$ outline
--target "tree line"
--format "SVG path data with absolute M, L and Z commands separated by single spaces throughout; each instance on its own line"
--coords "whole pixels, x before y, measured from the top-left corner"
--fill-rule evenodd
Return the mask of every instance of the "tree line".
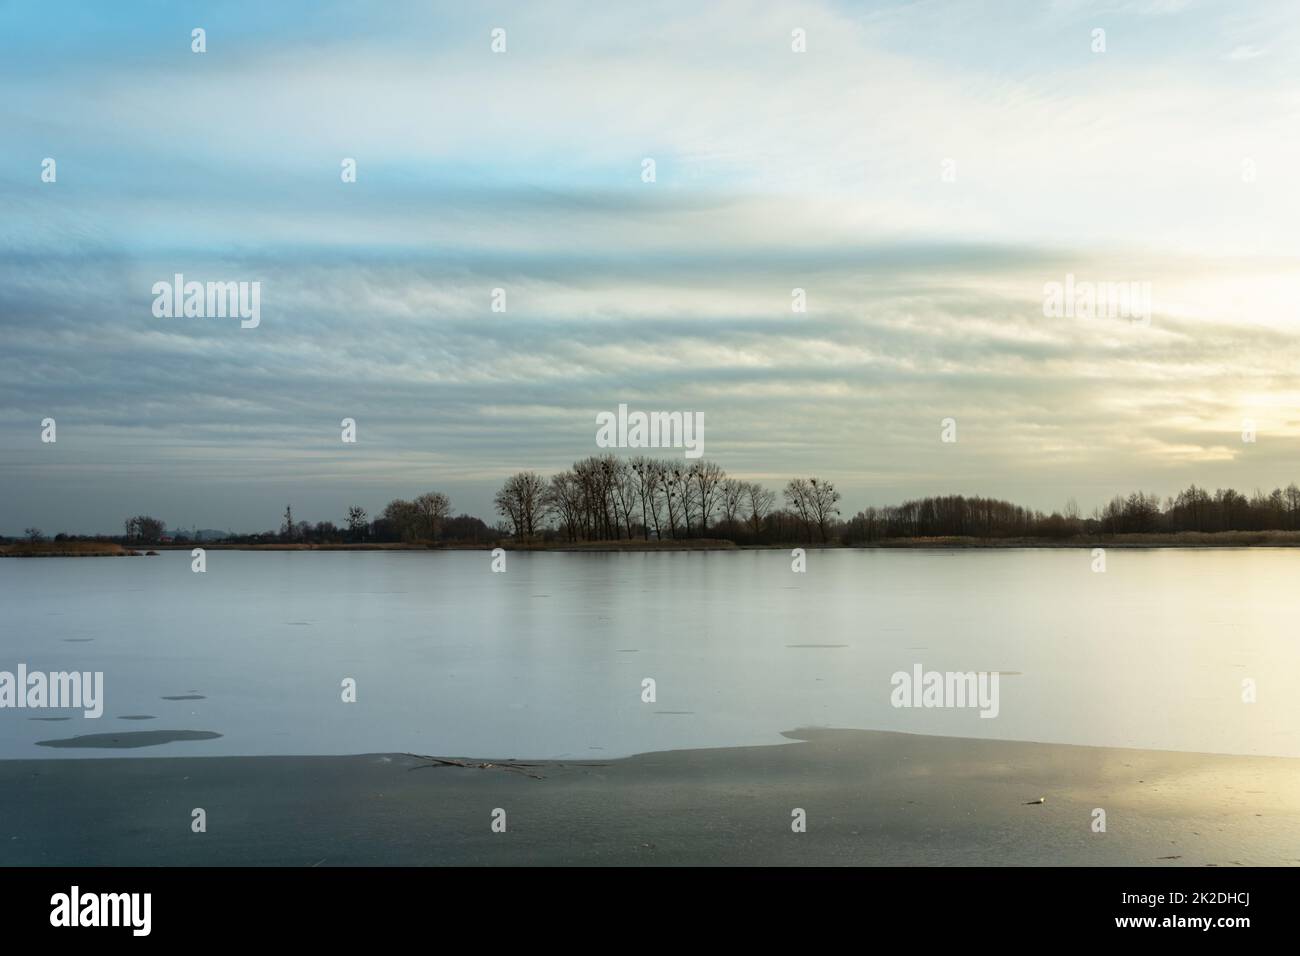
M 489 544 L 501 535 L 499 530 L 490 527 L 479 518 L 466 514 L 452 517 L 449 497 L 439 492 L 429 492 L 412 500 L 394 499 L 372 520 L 364 507 L 355 504 L 347 509 L 342 524 L 327 521 L 311 522 L 294 520 L 292 506 L 286 506 L 279 529 L 247 534 L 208 535 L 201 537 L 180 529 L 168 533 L 165 522 L 146 516 L 136 516 L 125 521 L 125 534 L 121 541 L 128 544 L 184 543 L 208 541 L 242 544 L 314 544 L 419 542 L 461 544 Z M 55 540 L 69 537 L 61 534 Z
M 1026 537 L 1060 539 L 1083 535 L 1110 535 L 1114 534 L 1300 530 L 1300 488 L 1293 482 L 1285 489 L 1275 489 L 1270 493 L 1256 491 L 1249 497 L 1232 489 L 1219 489 L 1212 493 L 1194 485 L 1162 501 L 1158 495 L 1140 492 L 1117 496 L 1084 518 L 1072 500 L 1063 510 L 1046 513 L 995 499 L 955 495 L 917 499 L 895 506 L 862 509 L 847 522 L 841 537 L 847 545 L 900 537 L 968 536 L 987 538 Z
M 831 482 L 816 477 L 792 478 L 778 494 L 758 483 L 730 477 L 718 464 L 705 460 L 688 463 L 663 458 L 606 456 L 585 458 L 547 480 L 535 472 L 521 472 L 507 479 L 493 500 L 503 523 L 497 527 L 517 539 L 580 541 L 642 539 L 716 538 L 740 544 L 812 543 L 858 545 L 886 539 L 940 537 L 1067 539 L 1074 536 L 1155 533 L 1300 530 L 1300 488 L 1296 484 L 1248 496 L 1228 488 L 1212 492 L 1194 485 L 1162 501 L 1159 495 L 1141 492 L 1117 496 L 1085 517 L 1072 499 L 1062 510 L 1046 512 L 991 497 L 953 495 L 924 497 L 889 506 L 864 508 L 846 520 L 840 519 L 840 494 Z
M 702 459 L 688 462 L 644 456 L 622 458 L 611 454 L 586 458 L 548 479 L 535 472 L 520 472 L 507 479 L 493 499 L 506 531 L 514 538 L 571 541 L 658 540 L 716 538 L 740 543 L 802 541 L 834 542 L 840 495 L 831 482 L 812 477 L 791 479 L 782 493 L 786 507 L 778 510 L 776 493 L 759 484 L 730 477 L 717 463 Z
M 1072 500 L 1061 511 L 1044 512 L 999 499 L 958 495 L 924 497 L 893 505 L 864 508 L 846 520 L 840 517 L 840 494 L 831 482 L 814 476 L 792 478 L 778 493 L 760 483 L 729 476 L 717 463 L 702 459 L 690 462 L 645 456 L 626 458 L 610 455 L 586 458 L 548 478 L 529 470 L 508 477 L 492 499 L 500 520 L 494 526 L 466 513 L 453 517 L 449 496 L 437 491 L 391 501 L 373 518 L 359 504 L 348 507 L 341 523 L 295 521 L 291 507 L 286 507 L 279 529 L 251 534 L 197 537 L 180 530 L 168 534 L 165 522 L 143 514 L 126 519 L 121 543 L 133 544 L 222 540 L 231 543 L 414 543 L 484 545 L 508 539 L 523 542 L 716 539 L 743 545 L 800 543 L 859 545 L 888 539 L 942 537 L 1065 539 L 1081 535 L 1156 533 L 1300 530 L 1300 486 L 1246 495 L 1231 489 L 1208 490 L 1194 485 L 1162 501 L 1158 495 L 1140 492 L 1117 496 L 1085 518 Z M 45 540 L 39 528 L 23 532 L 32 541 Z M 61 533 L 55 541 L 77 538 Z
M 791 479 L 782 492 L 783 507 L 778 507 L 777 493 L 760 484 L 731 477 L 716 463 L 705 460 L 686 462 L 649 457 L 625 458 L 609 455 L 584 459 L 548 479 L 535 472 L 520 472 L 508 478 L 492 498 L 499 520 L 494 527 L 466 513 L 453 518 L 450 497 L 434 490 L 412 499 L 393 499 L 374 519 L 359 504 L 348 507 L 342 523 L 295 521 L 291 505 L 286 507 L 279 530 L 221 537 L 227 543 L 414 543 L 485 544 L 508 538 L 523 542 L 718 539 L 742 543 L 837 542 L 843 528 L 837 504 L 841 496 L 831 482 L 814 477 Z M 125 543 L 186 542 L 197 539 L 182 530 L 168 535 L 163 521 L 139 515 L 125 522 Z

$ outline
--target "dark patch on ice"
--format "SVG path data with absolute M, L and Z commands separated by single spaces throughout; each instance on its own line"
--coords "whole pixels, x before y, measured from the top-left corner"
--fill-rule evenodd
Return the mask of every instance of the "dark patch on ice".
M 129 749 L 161 745 L 174 742 L 209 740 L 221 737 L 219 733 L 207 731 L 169 730 L 80 735 L 75 737 L 37 742 L 37 746 L 60 748 Z

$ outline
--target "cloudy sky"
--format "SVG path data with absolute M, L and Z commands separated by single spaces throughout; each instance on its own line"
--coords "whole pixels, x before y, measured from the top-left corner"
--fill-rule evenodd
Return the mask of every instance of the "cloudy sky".
M 0 3 L 0 532 L 118 531 L 126 514 L 153 513 L 175 527 L 270 529 L 290 501 L 298 518 L 341 522 L 346 506 L 445 489 L 457 509 L 490 518 L 491 490 L 513 470 L 552 472 L 595 452 L 595 413 L 618 407 L 704 412 L 706 455 L 734 474 L 779 486 L 798 473 L 836 480 L 847 512 L 924 493 L 985 493 L 1049 509 L 1074 497 L 1086 512 L 1119 490 L 1169 493 L 1191 482 L 1250 490 L 1300 480 L 1300 228 L 1300 26 L 1290 2 L 718 3 L 546 3 Z M 151 286 L 178 273 L 189 279 L 261 282 L 261 323 L 153 316 Z M 1151 283 L 1151 320 L 1044 316 L 1044 285 L 1075 280 Z M 340 442 L 341 418 L 357 420 L 358 443 Z M 957 419 L 957 443 L 939 441 L 943 418 Z M 191 53 L 192 28 L 206 29 L 207 53 Z M 492 288 L 506 289 L 507 312 L 490 311 Z M 807 313 L 791 311 L 791 289 L 806 289 Z M 57 420 L 57 443 L 40 442 L 45 417 Z M 341 161 L 357 160 L 357 182 L 341 182 Z M 492 29 L 506 30 L 506 52 L 491 51 Z M 57 181 L 41 181 L 43 159 L 56 160 Z M 793 30 L 806 31 L 806 53 L 791 51 Z M 1242 442 L 1243 419 L 1256 424 L 1258 441 Z

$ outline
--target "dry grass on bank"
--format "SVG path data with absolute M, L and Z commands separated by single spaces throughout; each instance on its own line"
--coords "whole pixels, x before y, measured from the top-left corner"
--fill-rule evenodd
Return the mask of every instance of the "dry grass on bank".
M 81 557 L 104 556 L 139 556 L 141 553 L 110 542 L 85 541 L 41 542 L 28 542 L 24 541 L 0 546 L 0 557 Z

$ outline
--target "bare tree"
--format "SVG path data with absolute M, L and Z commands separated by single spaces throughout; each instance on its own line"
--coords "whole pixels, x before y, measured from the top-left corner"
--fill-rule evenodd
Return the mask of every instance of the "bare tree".
M 647 466 L 650 459 L 644 456 L 638 456 L 630 460 L 629 464 L 630 470 L 629 479 L 634 491 L 635 496 L 640 505 L 641 521 L 644 539 L 649 541 L 649 531 L 650 527 L 647 496 L 648 490 L 648 481 L 652 472 Z
M 662 530 L 660 520 L 661 511 L 660 504 L 661 497 L 660 493 L 663 483 L 664 468 L 662 462 L 652 459 L 647 461 L 644 471 L 644 480 L 646 487 L 646 498 L 649 508 L 650 518 L 654 526 L 656 540 L 662 539 Z
M 763 522 L 770 513 L 775 505 L 776 496 L 774 492 L 757 483 L 748 483 L 746 487 L 746 493 L 749 515 L 748 519 L 752 526 L 755 538 L 761 534 Z
M 676 505 L 677 516 L 683 522 L 686 538 L 692 537 L 691 517 L 695 506 L 696 497 L 689 467 L 672 467 L 669 472 L 669 482 L 672 495 L 671 501 Z M 674 537 L 676 533 L 674 528 Z
M 720 506 L 724 523 L 731 525 L 737 522 L 746 489 L 746 483 L 730 477 L 723 480 L 720 487 Z
M 523 537 L 523 519 L 519 500 L 510 485 L 510 479 L 494 496 L 493 502 L 497 512 L 504 520 L 497 525 L 498 530 L 506 531 L 517 538 Z
M 840 499 L 841 495 L 830 482 L 813 477 L 808 482 L 811 489 L 811 494 L 809 500 L 810 512 L 819 529 L 823 544 L 828 541 L 829 524 L 833 518 L 839 514 L 839 510 L 836 504 Z
M 611 493 L 613 497 L 616 511 L 621 512 L 623 523 L 629 540 L 633 537 L 632 522 L 632 512 L 637 499 L 636 482 L 629 463 L 625 459 L 611 458 L 609 472 Z M 616 525 L 616 537 L 620 536 Z
M 694 481 L 695 497 L 699 507 L 700 529 L 702 536 L 707 534 L 709 520 L 716 505 L 719 485 L 725 479 L 725 471 L 716 463 L 705 460 L 698 460 L 692 464 L 689 474 Z
M 419 532 L 421 537 L 430 541 L 435 541 L 445 520 L 450 516 L 451 508 L 449 498 L 444 494 L 437 492 L 428 492 L 417 497 L 413 503 L 419 518 Z
M 508 479 L 494 497 L 494 503 L 499 513 L 510 521 L 516 537 L 528 539 L 537 533 L 547 509 L 546 481 L 536 472 L 520 472 Z
M 680 515 L 680 502 L 678 498 L 675 469 L 666 462 L 660 460 L 657 464 L 660 473 L 658 486 L 660 495 L 662 499 L 670 529 L 670 536 L 675 540 L 678 536 L 677 526 Z
M 790 479 L 783 493 L 788 506 L 793 509 L 803 524 L 806 537 L 811 535 L 812 512 L 811 505 L 812 489 L 807 480 L 800 478 Z
M 611 467 L 609 458 L 590 457 L 574 464 L 573 470 L 581 488 L 584 536 L 590 539 L 610 538 L 613 533 L 615 519 L 612 515 L 612 497 L 610 493 Z
M 571 542 L 585 536 L 584 523 L 584 507 L 582 483 L 573 471 L 564 471 L 552 477 L 544 494 L 544 503 L 549 512 L 557 517 L 561 525 L 561 531 L 565 533 Z
M 346 520 L 350 538 L 355 541 L 364 538 L 368 522 L 368 516 L 365 509 L 356 505 L 348 507 Z
M 669 525 L 669 536 L 676 538 L 676 516 L 672 494 L 671 467 L 665 459 L 653 458 L 646 467 L 650 475 L 648 479 L 648 490 L 651 512 L 656 524 L 656 535 L 662 541 L 664 537 L 660 515 Z
M 413 502 L 402 499 L 394 499 L 385 508 L 381 517 L 391 533 L 403 541 L 415 541 L 419 536 L 421 521 L 420 511 Z

